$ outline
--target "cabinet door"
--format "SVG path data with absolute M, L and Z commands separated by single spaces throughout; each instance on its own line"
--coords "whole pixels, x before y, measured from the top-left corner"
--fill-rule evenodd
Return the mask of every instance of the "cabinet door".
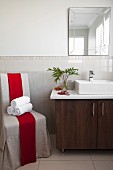
M 56 141 L 58 150 L 59 149 L 95 149 L 96 147 L 97 126 L 97 102 L 94 100 L 57 100 L 55 101 L 56 105 L 56 117 L 57 141 Z
M 98 138 L 97 143 L 97 148 L 100 149 L 113 149 L 113 100 L 99 100 L 98 103 L 98 129 L 97 140 Z

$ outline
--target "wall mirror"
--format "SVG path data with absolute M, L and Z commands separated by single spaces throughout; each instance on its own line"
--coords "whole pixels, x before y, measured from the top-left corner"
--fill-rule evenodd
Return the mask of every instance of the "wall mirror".
M 68 13 L 68 54 L 69 56 L 78 55 L 109 55 L 109 44 L 110 38 L 109 32 L 110 22 L 110 18 L 111 8 L 109 7 L 88 7 L 84 8 L 69 8 Z

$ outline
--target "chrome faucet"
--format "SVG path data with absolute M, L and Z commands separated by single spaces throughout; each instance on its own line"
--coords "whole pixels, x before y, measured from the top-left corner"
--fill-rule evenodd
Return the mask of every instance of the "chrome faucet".
M 89 81 L 93 81 L 93 76 L 95 75 L 93 71 L 91 69 L 89 72 Z

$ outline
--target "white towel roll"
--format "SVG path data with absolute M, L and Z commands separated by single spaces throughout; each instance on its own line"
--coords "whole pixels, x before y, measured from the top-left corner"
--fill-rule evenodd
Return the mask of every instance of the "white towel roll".
M 24 114 L 26 112 L 30 112 L 32 110 L 33 106 L 31 103 L 27 103 L 29 104 L 22 105 L 17 108 L 15 108 L 15 109 L 14 115 L 18 115 L 17 116 Z
M 17 98 L 11 101 L 11 106 L 15 108 L 16 108 L 22 105 L 26 104 L 30 102 L 30 98 L 27 96 L 23 96 L 18 98 Z
M 15 109 L 11 106 L 10 105 L 7 109 L 7 113 L 10 115 L 14 115 L 15 113 Z

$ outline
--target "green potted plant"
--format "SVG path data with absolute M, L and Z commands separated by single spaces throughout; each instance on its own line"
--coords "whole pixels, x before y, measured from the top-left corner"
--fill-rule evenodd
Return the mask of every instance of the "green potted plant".
M 68 68 L 64 70 L 62 70 L 58 67 L 54 67 L 52 68 L 48 68 L 47 72 L 48 71 L 52 71 L 52 75 L 54 78 L 54 80 L 57 84 L 57 80 L 58 81 L 62 80 L 63 82 L 62 88 L 63 90 L 67 90 L 67 81 L 69 76 L 72 75 L 80 75 L 78 73 L 78 69 L 74 68 L 75 67 Z

